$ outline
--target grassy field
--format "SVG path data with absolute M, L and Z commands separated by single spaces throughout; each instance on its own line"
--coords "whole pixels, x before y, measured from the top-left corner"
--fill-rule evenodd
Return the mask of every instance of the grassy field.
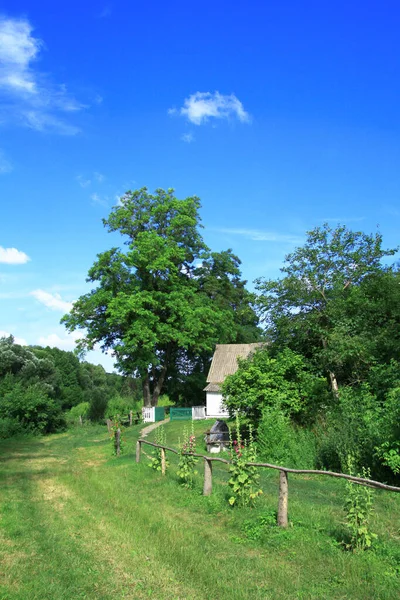
M 277 503 L 277 473 L 262 472 L 263 496 L 256 509 L 230 509 L 226 500 L 228 493 L 226 467 L 215 467 L 214 495 L 206 498 L 201 495 L 202 465 L 193 490 L 186 490 L 179 485 L 175 474 L 176 458 L 171 456 L 169 470 L 165 478 L 148 467 L 148 461 L 143 455 L 141 465 L 134 464 L 134 447 L 140 428 L 135 426 L 125 434 L 125 455 L 113 458 L 106 428 L 99 426 L 73 430 L 44 438 L 14 439 L 0 442 L 0 600 L 142 599 L 173 600 L 206 599 L 361 599 L 398 599 L 400 586 L 400 495 L 376 491 L 373 529 L 379 536 L 375 550 L 358 554 L 343 551 L 339 543 L 342 536 L 344 482 L 325 478 L 291 476 L 289 484 L 289 510 L 291 526 L 285 531 L 273 525 Z M 184 424 L 175 422 L 166 426 L 168 445 L 176 445 Z M 195 422 L 199 438 L 207 426 L 204 422 Z

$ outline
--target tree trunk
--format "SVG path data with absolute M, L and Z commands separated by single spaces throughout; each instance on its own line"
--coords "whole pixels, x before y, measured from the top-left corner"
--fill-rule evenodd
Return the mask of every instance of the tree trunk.
M 337 398 L 339 394 L 339 390 L 337 381 L 335 373 L 328 369 L 328 373 L 330 381 L 331 387 L 332 392 L 334 397 Z M 328 345 L 326 339 L 322 338 L 322 345 L 325 351 L 327 349 Z
M 152 406 L 154 407 L 158 405 L 158 399 L 161 392 L 162 388 L 165 378 L 167 370 L 167 364 L 164 364 L 161 371 L 156 383 L 155 383 L 153 392 L 152 396 L 151 405 Z
M 143 398 L 144 406 L 146 407 L 150 407 L 152 406 L 151 402 L 150 383 L 148 374 L 146 374 L 142 381 L 143 393 Z
M 331 385 L 332 392 L 335 398 L 337 398 L 339 394 L 339 390 L 337 381 L 336 376 L 332 371 L 328 371 Z

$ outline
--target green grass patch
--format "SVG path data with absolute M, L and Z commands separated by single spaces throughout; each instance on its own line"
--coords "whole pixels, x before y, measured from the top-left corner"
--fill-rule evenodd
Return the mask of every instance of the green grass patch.
M 397 599 L 400 586 L 400 497 L 388 492 L 376 492 L 373 530 L 380 536 L 375 550 L 357 554 L 344 552 L 339 543 L 343 525 L 344 482 L 322 477 L 289 477 L 289 514 L 291 525 L 286 531 L 274 525 L 278 495 L 278 473 L 262 471 L 261 484 L 264 493 L 255 509 L 231 509 L 228 504 L 227 467 L 219 464 L 214 465 L 214 491 L 211 497 L 202 497 L 202 463 L 192 490 L 183 489 L 176 475 L 177 456 L 169 455 L 170 467 L 165 477 L 149 468 L 146 456 L 138 466 L 133 455 L 141 427 L 136 426 L 124 432 L 126 453 L 119 458 L 114 458 L 106 427 L 75 428 L 65 433 L 41 438 L 17 438 L 0 441 L 0 600 L 142 599 L 173 600 L 216 598 L 243 599 L 377 599 L 386 600 Z M 177 447 L 185 423 L 173 422 L 165 426 L 168 445 Z M 212 422 L 197 421 L 193 423 L 199 440 Z M 201 441 L 197 449 L 205 451 Z

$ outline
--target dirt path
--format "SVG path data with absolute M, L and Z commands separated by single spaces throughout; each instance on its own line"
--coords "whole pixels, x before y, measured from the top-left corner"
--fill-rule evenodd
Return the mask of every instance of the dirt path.
M 158 422 L 152 423 L 151 425 L 147 426 L 141 430 L 141 438 L 145 438 L 152 431 L 158 427 L 169 422 L 169 416 L 168 418 Z

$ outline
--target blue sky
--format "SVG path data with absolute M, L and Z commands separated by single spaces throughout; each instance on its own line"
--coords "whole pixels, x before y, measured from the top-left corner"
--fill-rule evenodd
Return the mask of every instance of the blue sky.
M 388 248 L 399 242 L 400 206 L 400 119 L 399 115 L 400 9 L 398 2 L 339 1 L 328 3 L 319 1 L 209 2 L 70 2 L 5 0 L 0 8 L 0 332 L 11 332 L 17 339 L 72 349 L 75 343 L 58 321 L 77 296 L 89 290 L 84 278 L 98 253 L 117 243 L 100 222 L 126 189 L 174 187 L 178 197 L 200 196 L 205 240 L 215 251 L 230 247 L 241 257 L 244 278 L 276 277 L 285 255 L 304 240 L 306 231 L 326 221 L 371 233 L 379 226 Z M 111 358 L 95 353 L 87 358 L 111 368 Z

